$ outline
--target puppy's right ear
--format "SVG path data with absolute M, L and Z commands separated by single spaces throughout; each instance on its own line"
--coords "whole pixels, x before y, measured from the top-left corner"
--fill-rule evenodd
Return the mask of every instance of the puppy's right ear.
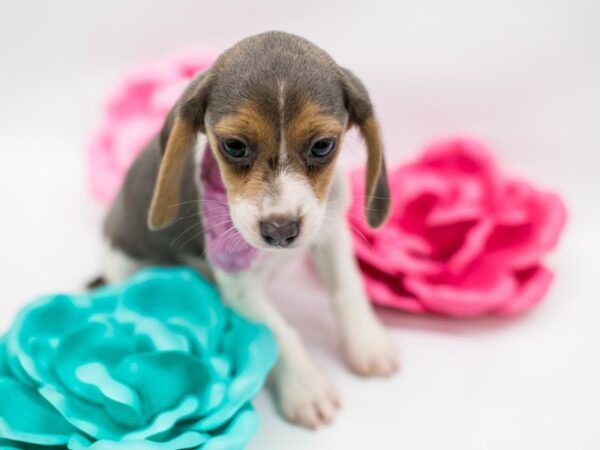
M 178 215 L 179 209 L 181 180 L 187 153 L 194 144 L 198 132 L 205 132 L 204 119 L 208 97 L 210 82 L 210 72 L 204 72 L 195 77 L 170 112 L 160 133 L 160 142 L 162 158 L 148 216 L 148 227 L 152 230 L 160 230 L 172 224 Z

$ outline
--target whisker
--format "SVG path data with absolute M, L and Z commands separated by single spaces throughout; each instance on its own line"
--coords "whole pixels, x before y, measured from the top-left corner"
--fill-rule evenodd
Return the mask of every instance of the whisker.
M 229 223 L 231 223 L 231 219 L 215 224 L 212 224 L 211 226 L 203 228 L 203 229 L 196 233 L 182 244 L 179 248 L 179 250 L 182 250 L 185 246 L 187 244 L 207 231 L 217 226 Z
M 209 230 L 210 230 L 215 227 L 223 224 L 231 222 L 231 220 L 229 219 L 224 221 L 204 227 L 201 231 L 196 234 L 196 236 Z M 203 223 L 199 221 L 186 229 L 175 238 L 171 241 L 170 245 L 172 246 L 172 244 L 190 230 L 199 225 L 202 225 Z
M 215 203 L 230 207 L 228 206 L 230 205 L 226 202 L 210 199 L 197 199 L 195 200 L 181 202 L 170 205 L 169 208 L 171 208 L 185 205 L 195 203 Z
M 219 242 L 223 239 L 228 239 L 235 235 L 236 230 L 234 226 L 231 226 L 231 227 L 213 241 L 209 243 L 206 247 L 203 252 L 203 256 L 206 257 L 207 254 L 210 249 L 215 246 L 219 244 Z

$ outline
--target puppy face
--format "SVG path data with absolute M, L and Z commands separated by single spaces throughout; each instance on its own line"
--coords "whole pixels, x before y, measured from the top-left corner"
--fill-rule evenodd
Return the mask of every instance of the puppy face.
M 379 133 L 366 89 L 352 74 L 336 65 L 329 55 L 304 39 L 284 33 L 273 32 L 248 38 L 225 52 L 208 72 L 196 78 L 171 113 L 162 133 L 165 152 L 149 217 L 150 228 L 160 228 L 169 224 L 175 217 L 173 207 L 178 197 L 177 173 L 181 171 L 180 162 L 199 130 L 206 134 L 219 165 L 227 191 L 233 223 L 247 241 L 257 247 L 274 249 L 298 247 L 307 243 L 319 230 L 324 219 L 328 192 L 336 160 L 342 148 L 343 134 L 350 125 L 357 125 L 366 141 L 369 152 L 366 187 L 367 218 L 372 225 L 380 225 L 387 214 L 389 197 Z
M 279 81 L 275 90 L 269 94 L 274 97 L 271 102 L 263 99 L 244 100 L 231 111 L 221 112 L 216 119 L 209 111 L 207 135 L 218 161 L 227 191 L 233 223 L 247 241 L 256 247 L 265 248 L 292 248 L 304 245 L 318 232 L 324 218 L 328 191 L 346 124 L 345 114 L 335 114 L 306 95 L 305 87 L 300 88 L 289 86 L 283 81 Z

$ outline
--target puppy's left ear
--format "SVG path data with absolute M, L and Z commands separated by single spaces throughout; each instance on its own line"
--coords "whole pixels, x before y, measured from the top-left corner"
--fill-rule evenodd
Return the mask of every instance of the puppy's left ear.
M 204 132 L 204 116 L 208 98 L 210 73 L 201 73 L 191 81 L 187 88 L 169 114 L 164 124 L 159 136 L 162 158 L 148 216 L 148 227 L 152 230 L 162 229 L 172 224 L 178 215 L 180 196 L 181 180 L 187 153 L 194 144 L 198 132 Z
M 386 168 L 380 131 L 367 90 L 361 81 L 349 70 L 340 67 L 340 75 L 344 92 L 345 104 L 349 114 L 349 126 L 356 125 L 367 145 L 368 154 L 365 190 L 365 209 L 367 221 L 372 228 L 376 228 L 382 225 L 389 215 L 390 203 L 390 194 L 387 179 Z

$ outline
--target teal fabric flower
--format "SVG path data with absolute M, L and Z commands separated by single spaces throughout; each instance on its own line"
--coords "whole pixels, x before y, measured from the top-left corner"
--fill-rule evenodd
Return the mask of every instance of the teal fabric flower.
M 134 449 L 138 450 L 175 449 L 231 450 L 244 448 L 257 429 L 257 418 L 250 401 L 260 389 L 276 358 L 277 350 L 273 337 L 266 327 L 248 322 L 223 306 L 214 287 L 190 269 L 153 269 L 138 273 L 126 284 L 108 287 L 80 295 L 57 295 L 40 299 L 21 311 L 10 330 L 0 341 L 0 449 Z

